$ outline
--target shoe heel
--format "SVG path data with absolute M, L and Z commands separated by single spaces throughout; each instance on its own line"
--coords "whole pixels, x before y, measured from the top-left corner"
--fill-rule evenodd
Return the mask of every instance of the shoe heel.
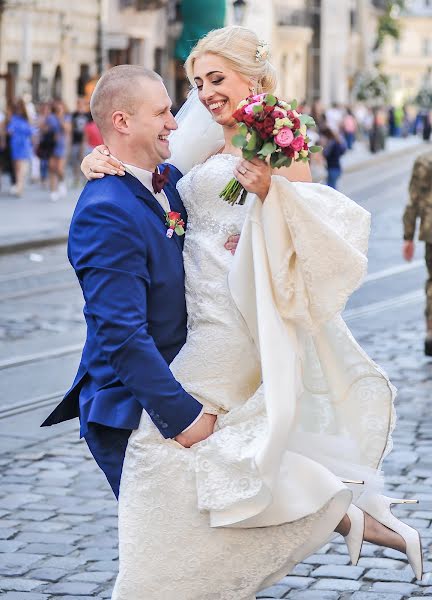
M 351 504 L 347 512 L 351 525 L 348 535 L 344 537 L 351 561 L 352 565 L 357 565 L 360 556 L 364 538 L 365 518 L 363 511 L 354 505 Z
M 401 499 L 384 496 L 378 496 L 370 498 L 360 499 L 361 504 L 359 505 L 361 509 L 383 525 L 400 535 L 404 539 L 406 547 L 406 556 L 417 580 L 421 580 L 423 573 L 423 562 L 421 538 L 419 532 L 415 529 L 394 516 L 391 511 L 391 505 L 416 504 L 419 502 L 414 499 Z

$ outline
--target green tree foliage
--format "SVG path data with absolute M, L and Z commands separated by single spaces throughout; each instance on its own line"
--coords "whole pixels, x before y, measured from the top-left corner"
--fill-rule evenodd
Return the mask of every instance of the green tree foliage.
M 402 10 L 406 9 L 406 0 L 385 0 L 383 8 L 383 14 L 380 15 L 378 19 L 377 36 L 374 48 L 374 50 L 378 50 L 383 45 L 384 41 L 388 36 L 396 40 L 400 39 L 401 28 L 400 25 L 399 16 Z

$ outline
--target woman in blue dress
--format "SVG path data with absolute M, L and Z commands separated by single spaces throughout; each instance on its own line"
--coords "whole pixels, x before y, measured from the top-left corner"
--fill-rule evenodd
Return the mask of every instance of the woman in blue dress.
M 25 104 L 22 99 L 18 99 L 14 105 L 13 112 L 7 127 L 7 131 L 10 136 L 10 142 L 11 156 L 14 166 L 16 177 L 16 185 L 12 187 L 12 193 L 17 196 L 21 196 L 23 192 L 26 178 L 33 150 L 32 145 L 33 128 L 30 124 Z
M 54 201 L 60 197 L 66 195 L 65 176 L 65 168 L 68 145 L 71 128 L 71 118 L 66 112 L 63 102 L 57 99 L 53 104 L 52 112 L 47 118 L 46 123 L 47 131 L 51 133 L 55 140 L 54 148 L 49 160 L 50 199 Z

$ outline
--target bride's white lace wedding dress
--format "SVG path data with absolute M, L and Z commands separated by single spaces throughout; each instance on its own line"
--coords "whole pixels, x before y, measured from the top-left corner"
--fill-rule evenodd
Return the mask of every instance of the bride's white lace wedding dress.
M 363 277 L 369 221 L 367 213 L 336 192 L 315 184 L 293 184 L 274 178 L 267 217 L 258 200 L 249 196 L 245 206 L 230 206 L 217 196 L 233 173 L 236 157 L 220 154 L 195 167 L 177 185 L 189 216 L 184 252 L 188 322 L 188 340 L 170 368 L 187 391 L 202 402 L 207 412 L 219 415 L 212 437 L 186 450 L 172 439 L 164 439 L 144 411 L 138 429 L 132 433 L 124 462 L 119 505 L 120 568 L 112 599 L 117 600 L 254 600 L 257 592 L 282 578 L 298 562 L 325 543 L 359 491 L 379 485 L 377 470 L 388 447 L 392 425 L 393 390 L 387 379 L 357 345 L 339 316 L 346 299 Z M 244 230 L 235 258 L 223 246 L 228 236 Z M 346 486 L 340 479 L 364 479 L 366 486 Z M 279 234 L 290 250 L 279 253 L 274 244 Z M 244 277 L 249 263 L 255 263 L 254 277 Z M 282 371 L 272 372 L 272 366 L 282 365 Z M 270 237 L 266 233 L 269 227 L 277 227 Z

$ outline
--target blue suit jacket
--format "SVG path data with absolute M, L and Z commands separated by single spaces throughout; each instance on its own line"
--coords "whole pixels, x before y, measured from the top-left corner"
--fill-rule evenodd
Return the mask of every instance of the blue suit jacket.
M 87 183 L 79 199 L 70 226 L 68 253 L 69 259 L 76 272 L 85 300 L 84 314 L 87 324 L 87 337 L 78 371 L 71 389 L 41 426 L 47 426 L 80 416 L 81 436 L 85 435 L 90 422 L 122 429 L 137 429 L 143 407 L 165 438 L 174 437 L 182 431 L 199 415 L 202 405 L 187 393 L 174 378 L 168 366 L 186 341 L 186 314 L 182 252 L 184 238 L 175 234 L 171 239 L 166 238 L 165 213 L 152 194 L 133 176 L 127 174 L 123 177 L 107 177 Z M 185 210 L 175 186 L 182 174 L 172 166 L 170 176 L 165 190 L 173 211 L 180 212 L 186 223 Z

